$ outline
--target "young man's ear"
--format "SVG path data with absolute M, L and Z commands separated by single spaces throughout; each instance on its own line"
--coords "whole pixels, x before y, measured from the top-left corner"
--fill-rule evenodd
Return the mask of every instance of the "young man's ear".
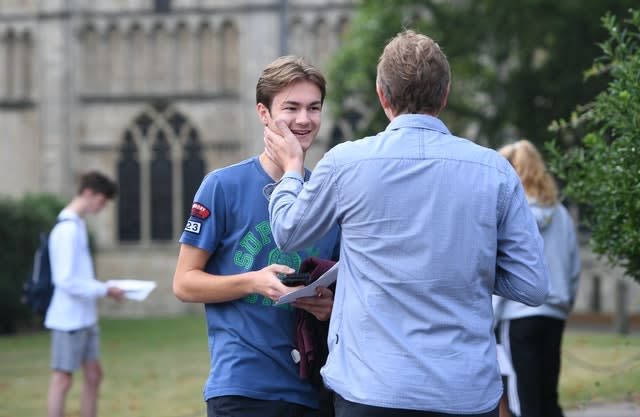
M 259 117 L 262 124 L 266 126 L 268 125 L 269 121 L 269 115 L 270 115 L 269 111 L 266 106 L 262 103 L 257 103 L 256 108 Z

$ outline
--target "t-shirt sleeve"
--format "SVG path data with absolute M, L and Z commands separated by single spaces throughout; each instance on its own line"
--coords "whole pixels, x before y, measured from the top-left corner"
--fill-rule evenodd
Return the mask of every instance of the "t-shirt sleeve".
M 226 213 L 226 203 L 223 186 L 218 177 L 213 172 L 204 179 L 196 193 L 193 200 L 188 219 L 180 239 L 181 243 L 190 245 L 207 251 L 213 254 L 224 233 Z

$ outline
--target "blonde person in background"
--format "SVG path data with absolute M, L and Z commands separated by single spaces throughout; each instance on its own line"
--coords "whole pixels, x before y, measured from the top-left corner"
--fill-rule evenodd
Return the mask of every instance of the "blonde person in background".
M 511 163 L 521 180 L 532 212 L 537 222 L 540 233 L 544 241 L 544 254 L 549 270 L 549 295 L 542 305 L 535 307 L 498 297 L 494 301 L 498 337 L 511 359 L 517 382 L 511 380 L 507 385 L 509 405 L 513 414 L 523 417 L 562 417 L 563 413 L 558 401 L 558 382 L 560 369 L 562 337 L 566 321 L 575 301 L 580 271 L 580 259 L 574 224 L 567 210 L 559 201 L 556 183 L 546 169 L 540 153 L 532 143 L 526 140 L 521 140 L 498 149 L 500 153 Z

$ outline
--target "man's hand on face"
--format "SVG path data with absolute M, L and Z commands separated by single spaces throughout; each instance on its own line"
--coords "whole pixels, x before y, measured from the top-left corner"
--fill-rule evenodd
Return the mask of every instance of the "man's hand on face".
M 294 171 L 299 172 L 303 172 L 304 154 L 302 148 L 297 138 L 291 131 L 285 122 L 281 120 L 275 120 L 276 127 L 280 130 L 282 135 L 275 132 L 268 127 L 265 127 L 264 132 L 265 151 L 267 156 L 284 172 Z

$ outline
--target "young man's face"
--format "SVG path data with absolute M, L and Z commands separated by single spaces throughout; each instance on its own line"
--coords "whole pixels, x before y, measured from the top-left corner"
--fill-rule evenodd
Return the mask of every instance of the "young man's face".
M 282 134 L 275 124 L 275 120 L 284 120 L 291 131 L 297 138 L 304 153 L 310 147 L 319 130 L 321 122 L 322 98 L 320 89 L 313 83 L 309 81 L 299 81 L 289 85 L 274 96 L 270 111 L 262 103 L 258 103 L 257 110 L 262 122 L 272 130 L 277 133 Z
M 85 197 L 87 202 L 86 206 L 88 214 L 96 214 L 100 212 L 107 204 L 109 200 L 104 194 L 100 193 L 92 192 L 94 191 L 88 189 L 84 191 L 85 193 Z

